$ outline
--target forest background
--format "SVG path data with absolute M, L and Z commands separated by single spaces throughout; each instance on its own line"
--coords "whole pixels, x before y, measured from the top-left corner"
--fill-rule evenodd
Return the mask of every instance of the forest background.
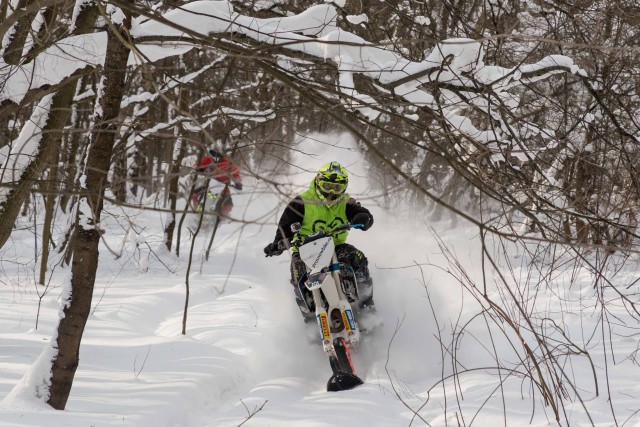
M 638 172 L 639 8 L 634 1 L 372 1 L 321 3 L 298 1 L 174 2 L 2 1 L 0 8 L 2 45 L 0 67 L 0 246 L 10 248 L 21 220 L 34 218 L 36 282 L 46 285 L 51 263 L 67 265 L 71 273 L 62 301 L 63 315 L 52 343 L 50 378 L 38 393 L 54 408 L 64 409 L 71 390 L 84 328 L 90 312 L 102 238 L 101 217 L 104 205 L 163 212 L 163 246 L 179 256 L 182 232 L 197 235 L 197 228 L 183 229 L 194 161 L 212 145 L 230 155 L 250 178 L 268 184 L 269 192 L 293 194 L 283 166 L 294 163 L 296 142 L 301 135 L 350 133 L 367 163 L 366 177 L 380 206 L 392 208 L 402 203 L 426 204 L 431 221 L 452 217 L 473 224 L 483 245 L 483 266 L 499 268 L 496 253 L 509 257 L 506 245 L 515 243 L 550 272 L 568 265 L 592 271 L 594 303 L 603 329 L 612 334 L 612 323 L 624 325 L 626 337 L 636 340 L 638 311 L 636 279 L 620 284 L 611 278 L 637 255 Z M 576 344 L 563 327 L 530 309 L 528 292 L 512 277 L 498 275 L 499 298 L 461 274 L 460 283 L 484 308 L 482 313 L 506 328 L 509 341 L 520 350 L 522 370 L 558 422 L 562 420 L 565 399 L 580 401 L 578 389 L 563 368 L 571 357 L 591 358 L 586 346 Z M 627 313 L 624 322 L 619 321 L 613 307 Z M 540 284 L 554 276 L 539 272 Z M 625 357 L 635 365 L 635 350 Z M 455 345 L 448 350 L 455 361 Z

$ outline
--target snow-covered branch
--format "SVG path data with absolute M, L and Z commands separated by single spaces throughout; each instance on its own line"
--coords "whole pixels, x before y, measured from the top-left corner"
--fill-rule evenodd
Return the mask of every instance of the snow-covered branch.
M 46 95 L 35 108 L 29 120 L 22 129 L 18 138 L 10 144 L 0 148 L 0 205 L 4 204 L 8 196 L 12 190 L 14 184 L 19 182 L 26 168 L 31 164 L 37 153 L 42 135 L 42 131 L 46 124 L 49 117 L 53 95 Z

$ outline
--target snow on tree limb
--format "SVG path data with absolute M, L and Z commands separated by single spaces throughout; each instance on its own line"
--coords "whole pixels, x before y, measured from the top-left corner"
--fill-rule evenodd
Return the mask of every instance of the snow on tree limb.
M 40 54 L 32 61 L 19 66 L 10 67 L 0 61 L 0 69 L 4 74 L 1 78 L 4 83 L 0 91 L 0 103 L 4 104 L 8 101 L 19 104 L 30 91 L 35 88 L 44 88 L 58 85 L 65 79 L 88 66 L 92 67 L 103 64 L 105 55 L 106 33 L 102 32 L 84 35 L 70 36 L 53 45 Z
M 0 149 L 0 163 L 1 167 L 0 186 L 0 205 L 4 203 L 12 190 L 14 184 L 20 181 L 21 177 L 25 170 L 31 163 L 36 156 L 42 136 L 42 131 L 46 124 L 49 117 L 50 109 L 54 95 L 52 94 L 44 97 L 35 108 L 29 120 L 23 127 L 18 137 L 10 144 Z
M 142 93 L 123 98 L 121 106 L 123 108 L 133 104 L 145 102 L 151 102 L 157 99 L 162 93 L 166 93 L 182 84 L 189 83 L 219 63 L 221 63 L 226 57 L 221 55 L 209 64 L 205 65 L 199 69 L 184 76 L 178 78 L 174 78 L 161 87 L 157 92 L 153 93 L 146 91 Z
M 502 136 L 500 132 L 477 130 L 468 118 L 458 114 L 461 107 L 475 106 L 486 101 L 478 96 L 488 91 L 493 93 L 497 101 L 505 105 L 512 105 L 516 102 L 507 91 L 517 86 L 546 78 L 555 73 L 575 73 L 585 75 L 568 56 L 557 55 L 549 56 L 534 64 L 524 64 L 514 68 L 485 65 L 482 60 L 484 53 L 481 43 L 470 39 L 450 39 L 439 43 L 423 62 L 409 61 L 398 53 L 383 46 L 374 45 L 355 35 L 335 27 L 335 11 L 332 6 L 322 5 L 332 11 L 324 14 L 325 21 L 319 24 L 317 14 L 312 16 L 317 20 L 309 22 L 304 14 L 285 18 L 264 20 L 237 15 L 225 4 L 219 4 L 214 8 L 200 2 L 188 4 L 188 10 L 175 10 L 164 16 L 170 22 L 142 24 L 132 30 L 132 35 L 148 43 L 156 43 L 156 49 L 185 49 L 189 38 L 203 38 L 204 34 L 215 35 L 234 41 L 234 35 L 241 35 L 256 42 L 273 46 L 308 57 L 334 63 L 338 72 L 338 89 L 342 92 L 344 105 L 365 115 L 370 119 L 376 118 L 383 106 L 369 95 L 357 92 L 353 78 L 355 74 L 361 74 L 372 79 L 410 104 L 444 112 L 445 118 L 454 129 L 483 143 L 489 143 Z M 147 45 L 138 46 L 147 55 L 159 55 L 158 51 Z M 310 35 L 295 28 L 321 28 L 317 34 Z M 432 93 L 435 89 L 450 94 L 436 100 Z M 182 24 L 195 16 L 197 20 L 191 21 L 187 30 Z M 263 48 L 257 46 L 256 52 Z
M 180 122 L 188 131 L 198 132 L 211 126 L 221 117 L 225 117 L 240 120 L 247 120 L 255 122 L 263 122 L 275 118 L 275 112 L 272 110 L 256 111 L 238 110 L 226 107 L 222 107 L 203 116 L 199 117 L 199 122 L 195 122 L 193 117 L 179 115 L 167 122 L 157 123 L 153 127 L 136 132 L 131 138 L 132 141 L 139 141 L 150 135 L 154 134 L 173 127 Z
M 134 23 L 130 33 L 137 45 L 128 62 L 135 64 L 181 54 L 208 40 L 222 51 L 235 48 L 247 55 L 260 53 L 276 47 L 292 56 L 300 56 L 334 64 L 338 72 L 338 87 L 343 105 L 373 119 L 387 108 L 371 95 L 359 93 L 354 82 L 354 74 L 360 74 L 372 80 L 409 104 L 442 112 L 445 119 L 454 130 L 484 144 L 490 144 L 503 137 L 500 131 L 485 131 L 475 128 L 463 110 L 472 107 L 489 114 L 486 107 L 488 92 L 498 103 L 508 106 L 515 103 L 509 90 L 526 83 L 546 78 L 555 73 L 573 73 L 585 75 L 568 56 L 556 55 L 550 56 L 534 64 L 522 64 L 515 69 L 483 64 L 484 51 L 481 42 L 469 39 L 451 39 L 440 42 L 422 62 L 411 61 L 390 48 L 373 44 L 336 26 L 337 12 L 334 6 L 327 4 L 317 5 L 300 14 L 288 17 L 263 19 L 240 15 L 234 11 L 231 3 L 223 1 L 195 1 L 161 15 L 142 9 L 134 9 L 140 16 Z M 31 88 L 55 84 L 82 66 L 97 66 L 104 62 L 105 33 L 69 37 L 41 54 L 32 62 L 15 69 L 0 92 L 0 102 L 8 100 L 19 103 Z M 120 7 L 132 7 L 118 0 L 113 0 L 113 4 Z M 504 123 L 498 128 L 509 128 Z

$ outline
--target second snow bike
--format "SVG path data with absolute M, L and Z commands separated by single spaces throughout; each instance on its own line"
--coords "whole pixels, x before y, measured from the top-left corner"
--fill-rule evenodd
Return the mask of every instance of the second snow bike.
M 214 192 L 212 189 L 205 187 L 200 187 L 194 190 L 191 196 L 190 202 L 190 206 L 193 211 L 197 213 L 204 211 L 207 213 L 218 213 L 223 217 L 227 217 L 233 208 L 233 203 L 230 190 L 229 185 L 225 185 L 219 193 Z

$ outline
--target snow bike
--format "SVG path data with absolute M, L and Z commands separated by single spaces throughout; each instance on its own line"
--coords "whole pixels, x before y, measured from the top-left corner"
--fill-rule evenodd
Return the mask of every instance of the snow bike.
M 194 190 L 190 202 L 190 206 L 193 212 L 198 213 L 204 211 L 208 213 L 220 213 L 223 217 L 227 217 L 230 213 L 233 207 L 233 203 L 230 190 L 229 185 L 225 185 L 219 193 L 217 193 L 205 187 L 201 187 Z
M 322 341 L 323 350 L 327 353 L 333 373 L 327 384 L 327 391 L 339 391 L 351 389 L 364 383 L 355 373 L 350 351 L 358 346 L 360 339 L 360 331 L 349 298 L 353 300 L 357 299 L 357 290 L 355 282 L 351 282 L 353 287 L 349 290 L 344 276 L 345 266 L 338 261 L 332 236 L 352 228 L 362 227 L 362 224 L 354 224 L 346 223 L 329 232 L 322 231 L 299 240 L 291 241 L 291 245 L 297 247 L 300 257 L 307 267 L 307 273 L 301 281 L 310 293 L 312 298 L 306 298 L 309 311 L 315 313 Z M 300 223 L 294 223 L 291 228 L 296 234 L 300 228 Z

